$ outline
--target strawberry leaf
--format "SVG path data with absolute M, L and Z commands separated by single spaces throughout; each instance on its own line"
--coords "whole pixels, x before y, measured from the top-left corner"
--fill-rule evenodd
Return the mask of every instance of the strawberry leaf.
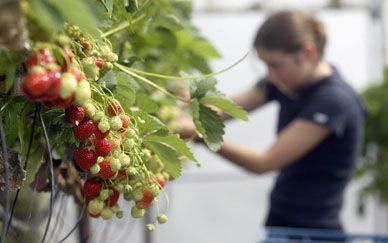
M 203 104 L 216 106 L 218 108 L 222 110 L 229 115 L 236 118 L 246 121 L 248 120 L 248 116 L 247 112 L 233 101 L 229 99 L 224 95 L 218 92 L 209 92 L 205 97 L 201 99 L 201 103 Z
M 180 154 L 184 156 L 193 161 L 197 161 L 196 160 L 193 154 L 188 147 L 184 140 L 180 139 L 177 135 L 173 134 L 166 134 L 158 133 L 156 134 L 152 134 L 144 138 L 144 141 L 149 141 L 161 143 L 170 147 Z
M 154 132 L 162 130 L 163 131 L 168 131 L 168 129 L 158 118 L 154 117 L 143 111 L 138 111 L 134 112 L 133 117 L 135 117 L 138 128 L 141 136 L 144 136 Z
M 200 103 L 196 99 L 192 103 L 193 117 L 194 123 L 197 130 L 202 136 L 204 140 L 207 145 L 211 150 L 216 151 L 221 147 L 223 140 L 224 129 L 224 125 L 223 121 L 219 115 L 213 110 L 207 107 Z
M 175 179 L 181 175 L 181 168 L 182 170 L 181 164 L 176 151 L 165 145 L 157 142 L 149 141 L 145 141 L 145 145 L 155 153 L 163 163 L 164 165 L 164 170 L 168 173 L 169 173 L 172 178 Z

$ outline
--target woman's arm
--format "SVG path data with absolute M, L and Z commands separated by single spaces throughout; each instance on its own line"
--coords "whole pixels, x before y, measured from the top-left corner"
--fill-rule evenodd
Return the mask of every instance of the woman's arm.
M 260 174 L 266 172 L 279 169 L 288 165 L 298 160 L 312 150 L 330 134 L 330 130 L 328 128 L 313 122 L 302 119 L 297 119 L 284 129 L 275 143 L 271 146 L 269 150 L 264 151 L 260 151 L 240 145 L 233 144 L 229 142 L 225 141 L 218 153 L 235 164 L 243 167 L 250 171 Z
M 265 89 L 263 86 L 259 86 L 255 85 L 240 92 L 235 95 L 232 96 L 231 99 L 245 110 L 249 112 L 261 106 L 266 102 L 266 98 Z M 225 120 L 232 118 L 225 113 L 225 112 L 219 112 L 220 116 Z

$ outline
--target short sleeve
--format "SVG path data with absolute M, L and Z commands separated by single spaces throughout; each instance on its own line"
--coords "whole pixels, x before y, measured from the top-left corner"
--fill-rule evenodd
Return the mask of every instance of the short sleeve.
M 300 118 L 317 123 L 324 126 L 328 128 L 337 136 L 342 136 L 345 130 L 348 119 L 348 113 L 346 107 L 345 101 L 339 96 L 330 95 L 332 96 L 325 96 L 327 97 L 318 96 L 311 99 L 308 104 L 304 106 L 298 115 L 298 118 Z
M 266 79 L 264 78 L 262 79 L 260 79 L 256 84 L 256 88 L 260 90 L 265 94 L 265 98 L 266 102 L 268 102 L 276 99 L 276 87 Z

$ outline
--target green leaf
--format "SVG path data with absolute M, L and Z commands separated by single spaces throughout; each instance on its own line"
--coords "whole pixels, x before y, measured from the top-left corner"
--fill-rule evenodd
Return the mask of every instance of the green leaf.
M 145 143 L 146 147 L 152 150 L 159 158 L 163 163 L 164 165 L 164 170 L 168 173 L 169 173 L 172 178 L 175 179 L 181 175 L 181 164 L 177 154 L 174 150 L 167 146 L 157 142 L 150 141 L 146 141 Z
M 192 99 L 196 98 L 200 100 L 203 96 L 205 96 L 207 92 L 215 90 L 216 84 L 217 83 L 215 79 L 213 78 L 207 78 L 205 79 L 197 80 L 190 83 L 190 94 Z
M 6 112 L 5 117 L 4 125 L 6 142 L 7 146 L 12 147 L 13 144 L 15 143 L 18 136 L 18 127 L 14 124 L 18 119 L 18 110 L 14 109 L 10 109 Z
M 197 161 L 196 160 L 193 154 L 188 147 L 184 140 L 180 139 L 177 135 L 173 134 L 167 134 L 163 136 L 163 134 L 152 134 L 144 138 L 144 141 L 149 141 L 158 142 L 168 146 L 172 148 L 177 152 L 185 156 L 189 159 L 193 161 Z
M 82 0 L 66 0 L 66 4 L 61 0 L 45 0 L 46 3 L 50 5 L 59 12 L 64 22 L 68 22 L 71 24 L 75 24 L 79 26 L 79 27 L 95 37 L 95 38 L 99 38 L 99 32 L 97 28 L 98 21 L 96 16 L 88 5 L 88 1 Z
M 115 71 L 114 74 L 116 81 L 116 86 L 115 86 L 113 94 L 114 94 L 115 98 L 119 100 L 125 110 L 129 110 L 131 106 L 135 103 L 136 97 L 136 91 L 139 87 L 135 80 L 130 76 L 124 73 L 119 71 Z
M 62 24 L 61 15 L 58 10 L 54 8 L 49 4 L 45 1 L 39 0 L 29 0 L 31 8 L 29 13 L 34 19 L 46 32 L 51 33 L 58 29 L 61 25 Z
M 159 14 L 155 20 L 156 25 L 161 26 L 165 28 L 169 29 L 173 31 L 178 31 L 183 29 L 183 26 L 180 20 L 176 15 L 170 14 Z
M 246 121 L 248 120 L 248 116 L 247 112 L 233 101 L 227 98 L 227 97 L 220 93 L 212 92 L 213 93 L 208 93 L 205 97 L 201 99 L 201 103 L 203 104 L 212 105 L 217 107 L 222 110 L 229 115 L 236 118 Z
M 113 4 L 113 0 L 107 0 L 106 3 L 106 7 L 108 12 L 109 18 L 112 18 L 113 6 L 114 6 Z
M 139 108 L 149 113 L 151 113 L 156 112 L 159 108 L 158 104 L 153 100 L 150 97 L 150 95 L 143 93 L 137 93 L 137 102 L 136 102 Z
M 219 58 L 220 56 L 219 52 L 206 40 L 204 39 L 197 39 L 199 40 L 195 40 L 190 46 L 190 50 L 197 55 L 202 57 L 209 58 Z
M 192 105 L 193 115 L 193 119 L 197 130 L 202 136 L 204 140 L 207 145 L 211 150 L 216 151 L 221 147 L 223 140 L 224 129 L 224 125 L 223 121 L 219 115 L 213 110 L 201 104 L 197 100 L 193 100 Z
M 1 51 L 0 54 L 1 55 L 0 60 L 0 74 L 5 74 L 6 77 L 5 82 L 5 92 L 7 93 L 13 86 L 14 81 L 16 77 L 17 70 L 21 63 L 22 62 L 20 56 L 15 53 L 11 52 L 7 52 Z
M 139 110 L 133 113 L 133 118 L 134 116 L 141 136 L 144 136 L 154 132 L 162 130 L 167 131 L 168 131 L 168 128 L 157 118 L 148 114 L 148 113 Z

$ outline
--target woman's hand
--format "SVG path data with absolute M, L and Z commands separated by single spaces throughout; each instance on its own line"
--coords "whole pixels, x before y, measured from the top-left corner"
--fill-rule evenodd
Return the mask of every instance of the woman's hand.
M 195 126 L 191 117 L 187 115 L 183 115 L 179 117 L 174 121 L 175 125 L 174 126 L 176 130 L 182 139 L 187 139 L 192 138 L 193 140 L 196 136 L 197 138 L 197 134 Z

